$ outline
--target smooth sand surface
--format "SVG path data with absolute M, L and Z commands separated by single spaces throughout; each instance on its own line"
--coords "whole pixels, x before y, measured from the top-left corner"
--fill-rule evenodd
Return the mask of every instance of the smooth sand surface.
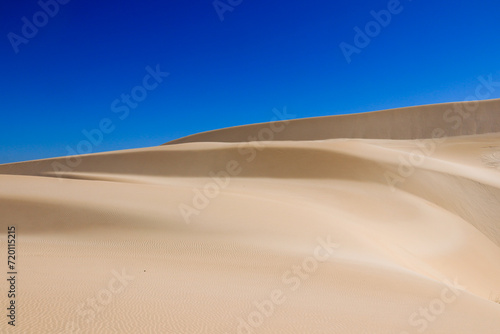
M 477 103 L 433 105 L 354 115 L 287 121 L 233 128 L 191 136 L 157 147 L 0 165 L 0 227 L 2 255 L 6 260 L 7 227 L 15 224 L 17 236 L 17 327 L 8 326 L 5 314 L 0 323 L 0 333 L 231 333 L 464 334 L 500 334 L 500 278 L 500 99 Z M 0 307 L 6 309 L 8 283 L 2 278 Z

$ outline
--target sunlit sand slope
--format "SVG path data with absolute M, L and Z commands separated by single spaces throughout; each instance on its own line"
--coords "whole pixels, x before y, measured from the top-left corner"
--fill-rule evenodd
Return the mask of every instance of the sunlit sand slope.
M 407 334 L 412 333 L 453 334 L 498 334 L 500 328 L 500 258 L 500 138 L 498 101 L 483 101 L 457 129 L 443 118 L 448 105 L 437 105 L 368 114 L 255 125 L 202 134 L 157 147 L 0 165 L 0 247 L 6 251 L 7 226 L 16 226 L 18 263 L 17 310 L 16 328 L 8 325 L 6 316 L 0 323 L 1 333 L 333 333 Z M 264 129 L 274 132 L 272 141 L 246 141 Z M 7 307 L 7 280 L 1 280 L 0 306 Z

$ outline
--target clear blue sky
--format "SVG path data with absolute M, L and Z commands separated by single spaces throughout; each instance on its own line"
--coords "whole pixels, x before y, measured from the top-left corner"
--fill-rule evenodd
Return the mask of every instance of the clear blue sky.
M 463 100 L 474 92 L 479 76 L 491 76 L 500 82 L 500 5 L 498 1 L 456 1 L 402 0 L 398 8 L 390 1 L 300 1 L 222 0 L 217 3 L 219 14 L 212 0 L 117 1 L 61 0 L 57 14 L 53 5 L 46 6 L 53 16 L 38 13 L 43 9 L 37 1 L 4 1 L 0 4 L 2 39 L 0 46 L 0 102 L 2 119 L 0 137 L 0 163 L 68 155 L 67 147 L 75 148 L 85 137 L 82 131 L 97 128 L 103 119 L 110 119 L 113 128 L 92 151 L 96 152 L 157 145 L 190 134 L 230 126 L 269 121 L 273 116 L 272 109 L 285 107 L 298 118 L 369 111 L 406 106 Z M 344 42 L 354 46 L 355 26 L 363 29 L 374 19 L 370 12 L 383 10 L 392 7 L 391 22 L 378 30 L 371 24 L 373 38 L 347 61 L 339 45 Z M 153 78 L 147 78 L 148 91 L 142 86 L 149 65 L 153 71 L 158 64 L 161 71 L 170 73 L 157 85 Z M 138 103 L 131 101 L 129 107 L 119 99 L 137 86 L 136 97 L 146 91 L 147 97 Z M 39 26 L 36 33 L 28 28 L 35 20 Z M 500 97 L 500 88 L 496 88 L 489 98 Z M 128 107 L 128 116 L 120 120 Z

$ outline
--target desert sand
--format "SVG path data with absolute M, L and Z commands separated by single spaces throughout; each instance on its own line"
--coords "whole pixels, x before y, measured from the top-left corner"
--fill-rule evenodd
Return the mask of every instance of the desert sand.
M 16 228 L 16 327 L 7 324 L 9 281 L 1 279 L 2 333 L 224 333 L 467 334 L 500 334 L 500 100 L 477 102 L 432 105 L 341 116 L 275 121 L 197 134 L 155 147 L 0 165 L 0 223 L 2 263 L 7 262 L 7 230 L 10 225 Z M 7 279 L 7 263 L 1 268 Z

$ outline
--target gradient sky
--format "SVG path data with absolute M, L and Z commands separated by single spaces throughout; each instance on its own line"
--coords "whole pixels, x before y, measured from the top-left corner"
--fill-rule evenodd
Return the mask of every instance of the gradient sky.
M 92 147 L 93 152 L 152 146 L 194 133 L 231 126 L 268 121 L 273 117 L 272 109 L 285 107 L 298 118 L 369 111 L 407 106 L 463 100 L 474 93 L 479 77 L 491 76 L 500 83 L 500 3 L 496 1 L 463 1 L 443 2 L 423 0 L 402 0 L 390 23 L 374 34 L 369 43 L 352 55 L 348 64 L 339 46 L 342 42 L 354 45 L 355 27 L 364 30 L 367 23 L 374 20 L 370 12 L 387 9 L 392 1 L 304 1 L 220 0 L 217 5 L 224 11 L 222 22 L 211 0 L 118 1 L 62 0 L 58 12 L 51 17 L 38 13 L 41 9 L 39 2 L 3 0 L 0 5 L 2 40 L 0 44 L 0 105 L 2 109 L 2 130 L 0 134 L 0 163 L 68 155 L 68 146 L 75 150 L 79 142 L 86 139 L 82 131 L 97 128 L 103 119 L 110 119 L 114 130 L 103 135 L 102 142 Z M 119 99 L 143 83 L 147 66 L 154 67 L 170 74 L 122 119 L 116 109 L 125 106 Z M 26 20 L 33 24 L 34 16 L 40 26 L 36 35 L 19 42 Z M 489 98 L 500 98 L 500 88 L 496 88 Z M 155 86 L 152 79 L 147 85 Z

